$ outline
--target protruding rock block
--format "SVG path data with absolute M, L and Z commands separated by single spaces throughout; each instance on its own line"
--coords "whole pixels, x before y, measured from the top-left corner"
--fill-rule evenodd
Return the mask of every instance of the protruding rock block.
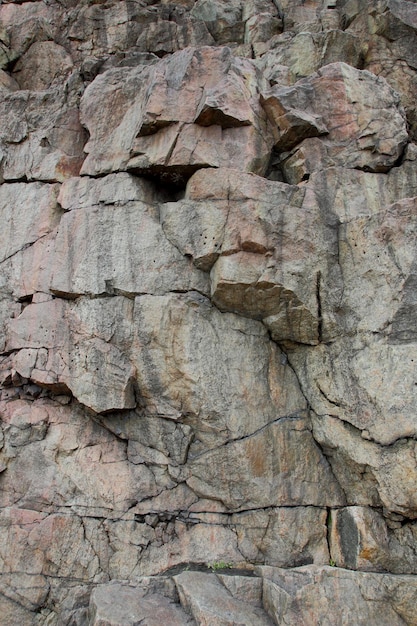
M 133 390 L 134 369 L 119 347 L 110 342 L 112 333 L 110 329 L 120 315 L 121 321 L 125 315 L 129 315 L 129 302 L 121 298 L 116 302 L 103 303 L 103 308 L 98 306 L 97 300 L 82 302 L 78 305 L 57 299 L 28 306 L 19 317 L 9 322 L 6 346 L 9 350 L 25 349 L 23 355 L 18 356 L 15 365 L 35 383 L 43 387 L 49 388 L 58 393 L 70 390 L 78 400 L 97 412 L 134 407 L 136 403 Z M 27 348 L 33 349 L 29 355 Z M 106 308 L 108 316 L 103 315 Z
M 222 310 L 264 321 L 275 340 L 314 344 L 319 341 L 320 305 L 318 290 L 319 276 L 327 277 L 327 255 L 336 241 L 336 234 L 323 218 L 319 205 L 307 199 L 304 189 L 278 182 L 267 181 L 259 177 L 224 168 L 215 171 L 207 169 L 197 172 L 188 182 L 185 201 L 161 205 L 161 220 L 165 234 L 183 253 L 192 257 L 196 266 L 206 271 L 211 270 L 211 295 L 214 303 Z
M 157 176 L 168 182 L 178 183 L 188 179 L 192 172 L 202 167 L 231 166 L 241 170 L 263 174 L 268 164 L 271 144 L 268 132 L 268 122 L 259 102 L 259 84 L 262 80 L 252 61 L 233 57 L 230 48 L 196 48 L 180 51 L 152 66 L 112 70 L 100 76 L 88 87 L 82 101 L 82 118 L 90 133 L 90 139 L 86 148 L 88 155 L 83 167 L 82 173 L 93 175 L 122 170 L 131 170 Z
M 282 156 L 282 168 L 289 182 L 298 183 L 316 170 L 336 165 L 376 172 L 387 172 L 399 159 L 408 140 L 405 114 L 398 95 L 383 78 L 379 78 L 369 72 L 358 70 L 344 63 L 332 63 L 322 68 L 316 73 L 298 82 L 291 88 L 274 87 L 270 92 L 264 95 L 264 101 L 272 121 L 277 124 L 279 132 L 277 145 L 285 147 L 287 139 L 299 135 L 300 143 L 293 153 Z M 328 130 L 328 135 L 320 139 L 314 139 L 319 133 Z M 313 116 L 307 124 L 306 114 Z M 296 112 L 299 108 L 303 111 L 302 117 Z M 320 120 L 313 125 L 314 116 Z M 304 138 L 308 132 L 311 138 Z

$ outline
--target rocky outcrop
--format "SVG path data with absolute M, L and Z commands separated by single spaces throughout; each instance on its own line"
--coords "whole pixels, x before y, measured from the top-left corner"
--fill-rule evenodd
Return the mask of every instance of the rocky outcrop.
M 417 588 L 416 408 L 417 282 L 416 3 L 404 1 L 179 0 L 175 2 L 4 1 L 0 7 L 0 524 L 0 610 L 2 623 L 26 626 L 125 626 L 137 624 L 280 625 L 328 624 L 414 625 Z

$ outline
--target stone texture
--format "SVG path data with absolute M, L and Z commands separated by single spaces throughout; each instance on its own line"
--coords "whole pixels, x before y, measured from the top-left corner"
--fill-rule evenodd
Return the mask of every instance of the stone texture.
M 53 231 L 59 222 L 60 217 L 57 202 L 58 186 L 39 183 L 25 184 L 21 183 L 1 184 L 0 189 L 0 214 L 3 225 L 0 242 L 0 263 L 33 244 Z
M 379 574 L 355 573 L 335 568 L 320 568 L 308 566 L 293 571 L 277 570 L 265 568 L 261 570 L 264 577 L 264 601 L 268 612 L 277 624 L 298 626 L 307 623 L 329 625 L 346 620 L 354 620 L 356 624 L 389 625 L 416 624 L 413 605 L 415 601 L 415 580 L 406 576 L 392 577 Z
M 119 626 L 136 623 L 223 626 L 227 624 L 416 624 L 417 525 L 416 476 L 416 242 L 417 152 L 416 3 L 403 0 L 254 0 L 104 1 L 0 2 L 0 553 L 0 622 L 25 626 Z
M 93 184 L 83 192 L 84 179 L 79 179 L 79 189 L 75 191 L 76 181 L 72 180 L 69 190 L 63 189 L 61 199 L 65 207 L 65 194 L 69 194 L 73 203 L 78 194 L 83 210 L 70 211 L 61 219 L 54 248 L 54 268 L 51 279 L 50 288 L 55 294 L 73 297 L 83 294 L 102 295 L 106 293 L 132 295 L 142 293 L 163 294 L 171 290 L 185 291 L 195 289 L 204 293 L 208 291 L 208 281 L 206 276 L 192 265 L 165 237 L 158 218 L 158 211 L 156 205 L 143 203 L 150 194 L 135 181 L 134 177 L 125 176 L 132 185 L 131 194 L 122 175 L 120 179 L 107 181 L 110 190 L 121 189 L 112 197 L 111 204 L 105 199 L 107 179 L 100 179 L 100 184 Z M 126 203 L 122 196 L 128 197 Z
M 0 99 L 0 115 L 4 121 L 0 131 L 0 148 L 2 159 L 0 166 L 0 180 L 15 181 L 27 179 L 49 182 L 62 181 L 71 176 L 77 175 L 84 160 L 83 148 L 86 140 L 86 134 L 79 121 L 77 86 L 77 80 L 74 76 L 73 86 L 67 81 L 66 86 L 62 85 L 38 92 L 17 90 L 4 94 Z M 72 96 L 67 97 L 67 91 L 73 91 Z M 78 90 L 82 85 L 78 84 Z
M 284 184 L 268 182 L 258 177 L 229 170 L 212 171 L 207 169 L 197 173 L 190 179 L 183 203 L 167 203 L 162 207 L 161 218 L 165 234 L 183 253 L 191 255 L 196 266 L 207 271 L 211 269 L 211 294 L 214 302 L 222 311 L 230 311 L 256 319 L 262 319 L 276 340 L 292 340 L 304 343 L 318 343 L 317 273 L 321 270 L 324 275 L 327 262 L 329 239 L 333 236 L 322 220 L 317 205 L 305 211 L 303 190 Z M 316 234 L 314 241 L 310 234 L 314 230 Z
M 145 623 L 150 626 L 158 626 L 163 623 L 172 624 L 172 626 L 182 626 L 194 624 L 192 619 L 172 601 L 160 593 L 153 593 L 150 588 L 146 594 L 145 590 L 133 588 L 127 585 L 116 584 L 102 586 L 95 589 L 91 595 L 89 616 L 91 625 L 98 626 L 133 626 L 139 622 Z
M 63 47 L 49 41 L 43 42 L 34 42 L 31 46 L 19 60 L 14 67 L 13 76 L 18 83 L 21 89 L 35 91 L 39 91 L 48 89 L 55 83 L 62 82 L 70 74 L 73 67 L 73 63 L 71 58 Z
M 258 91 L 258 76 L 255 66 L 248 60 L 234 58 L 228 48 L 191 48 L 178 52 L 150 67 L 112 70 L 98 77 L 85 92 L 81 107 L 82 119 L 91 134 L 86 148 L 87 158 L 82 169 L 83 174 L 95 175 L 125 169 L 162 176 L 166 181 L 179 182 L 201 167 L 218 167 L 227 165 L 263 174 L 267 167 L 270 147 L 266 118 L 260 106 Z
M 56 299 L 31 305 L 25 308 L 19 317 L 9 322 L 6 350 L 19 350 L 14 363 L 15 369 L 20 370 L 25 378 L 30 378 L 34 383 L 59 392 L 71 391 L 82 402 L 97 412 L 122 408 L 133 408 L 135 404 L 133 388 L 134 371 L 129 362 L 117 346 L 108 342 L 114 333 L 113 328 L 117 327 L 116 336 L 125 342 L 127 338 L 125 316 L 132 315 L 131 303 L 120 297 L 118 306 L 112 303 L 103 302 L 101 307 L 99 300 L 92 300 L 73 305 L 63 300 Z M 103 315 L 104 308 L 110 308 L 107 320 Z M 125 322 L 123 329 L 119 322 Z M 96 385 L 101 377 L 101 384 Z
M 354 506 L 337 510 L 332 513 L 331 528 L 331 552 L 333 561 L 342 567 L 372 571 L 406 572 L 408 568 L 410 573 L 415 571 L 415 543 L 416 523 L 404 523 L 404 518 L 400 515 L 385 513 L 389 517 L 384 518 L 380 513 L 368 507 L 360 507 Z
M 270 626 L 271 622 L 266 614 L 262 609 L 252 606 L 247 602 L 233 598 L 232 594 L 214 577 L 209 574 L 190 572 L 184 572 L 175 578 L 181 601 L 189 610 L 198 624 L 218 624 L 224 626 L 231 626 L 244 623 L 250 626 Z
M 362 47 L 360 38 L 348 31 L 332 29 L 317 33 L 305 31 L 298 34 L 287 32 L 273 40 L 273 45 L 271 49 L 270 43 L 254 45 L 255 49 L 259 56 L 258 64 L 272 84 L 281 83 L 279 66 L 287 68 L 287 81 L 293 83 L 302 78 L 309 76 L 327 64 L 337 62 L 344 62 L 353 67 L 359 67 L 362 63 Z
M 274 87 L 264 97 L 272 114 L 272 121 L 277 124 L 280 140 L 284 129 L 288 135 L 290 126 L 299 126 L 298 109 L 313 115 L 320 115 L 322 126 L 315 131 L 310 130 L 310 138 L 304 139 L 300 132 L 301 143 L 290 156 L 282 155 L 282 167 L 288 182 L 297 183 L 309 176 L 313 171 L 339 165 L 369 171 L 388 171 L 398 160 L 407 141 L 407 134 L 404 111 L 400 105 L 399 97 L 382 78 L 376 78 L 373 74 L 355 69 L 344 63 L 331 63 L 316 73 L 298 82 L 291 88 Z M 377 107 L 369 106 L 375 91 L 379 94 Z M 320 142 L 313 134 L 323 133 L 326 128 L 329 133 Z M 295 114 L 295 119 L 289 118 L 289 113 Z

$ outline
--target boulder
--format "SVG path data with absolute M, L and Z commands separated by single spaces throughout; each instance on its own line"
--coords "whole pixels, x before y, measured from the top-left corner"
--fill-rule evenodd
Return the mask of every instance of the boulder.
M 292 88 L 276 86 L 263 95 L 271 121 L 278 127 L 279 138 L 292 132 L 296 134 L 300 121 L 299 109 L 313 117 L 308 126 L 303 122 L 305 130 L 299 134 L 301 142 L 288 156 L 285 152 L 281 158 L 283 172 L 288 182 L 297 183 L 306 178 L 314 171 L 337 165 L 369 171 L 384 172 L 393 167 L 401 156 L 408 139 L 405 116 L 398 94 L 392 90 L 383 78 L 378 78 L 369 72 L 355 69 L 344 63 L 331 63 L 307 78 L 300 80 Z M 322 139 L 315 138 L 321 128 L 329 132 Z M 308 132 L 311 138 L 303 139 L 303 132 Z M 317 116 L 321 126 L 317 126 Z

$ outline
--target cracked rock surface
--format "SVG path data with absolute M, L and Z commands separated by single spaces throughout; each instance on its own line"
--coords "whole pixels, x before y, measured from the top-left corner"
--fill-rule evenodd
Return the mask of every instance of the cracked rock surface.
M 0 623 L 12 626 L 238 626 L 332 626 L 344 623 L 372 626 L 417 626 L 417 112 L 417 3 L 404 0 L 196 0 L 4 1 L 0 3 L 0 525 Z

